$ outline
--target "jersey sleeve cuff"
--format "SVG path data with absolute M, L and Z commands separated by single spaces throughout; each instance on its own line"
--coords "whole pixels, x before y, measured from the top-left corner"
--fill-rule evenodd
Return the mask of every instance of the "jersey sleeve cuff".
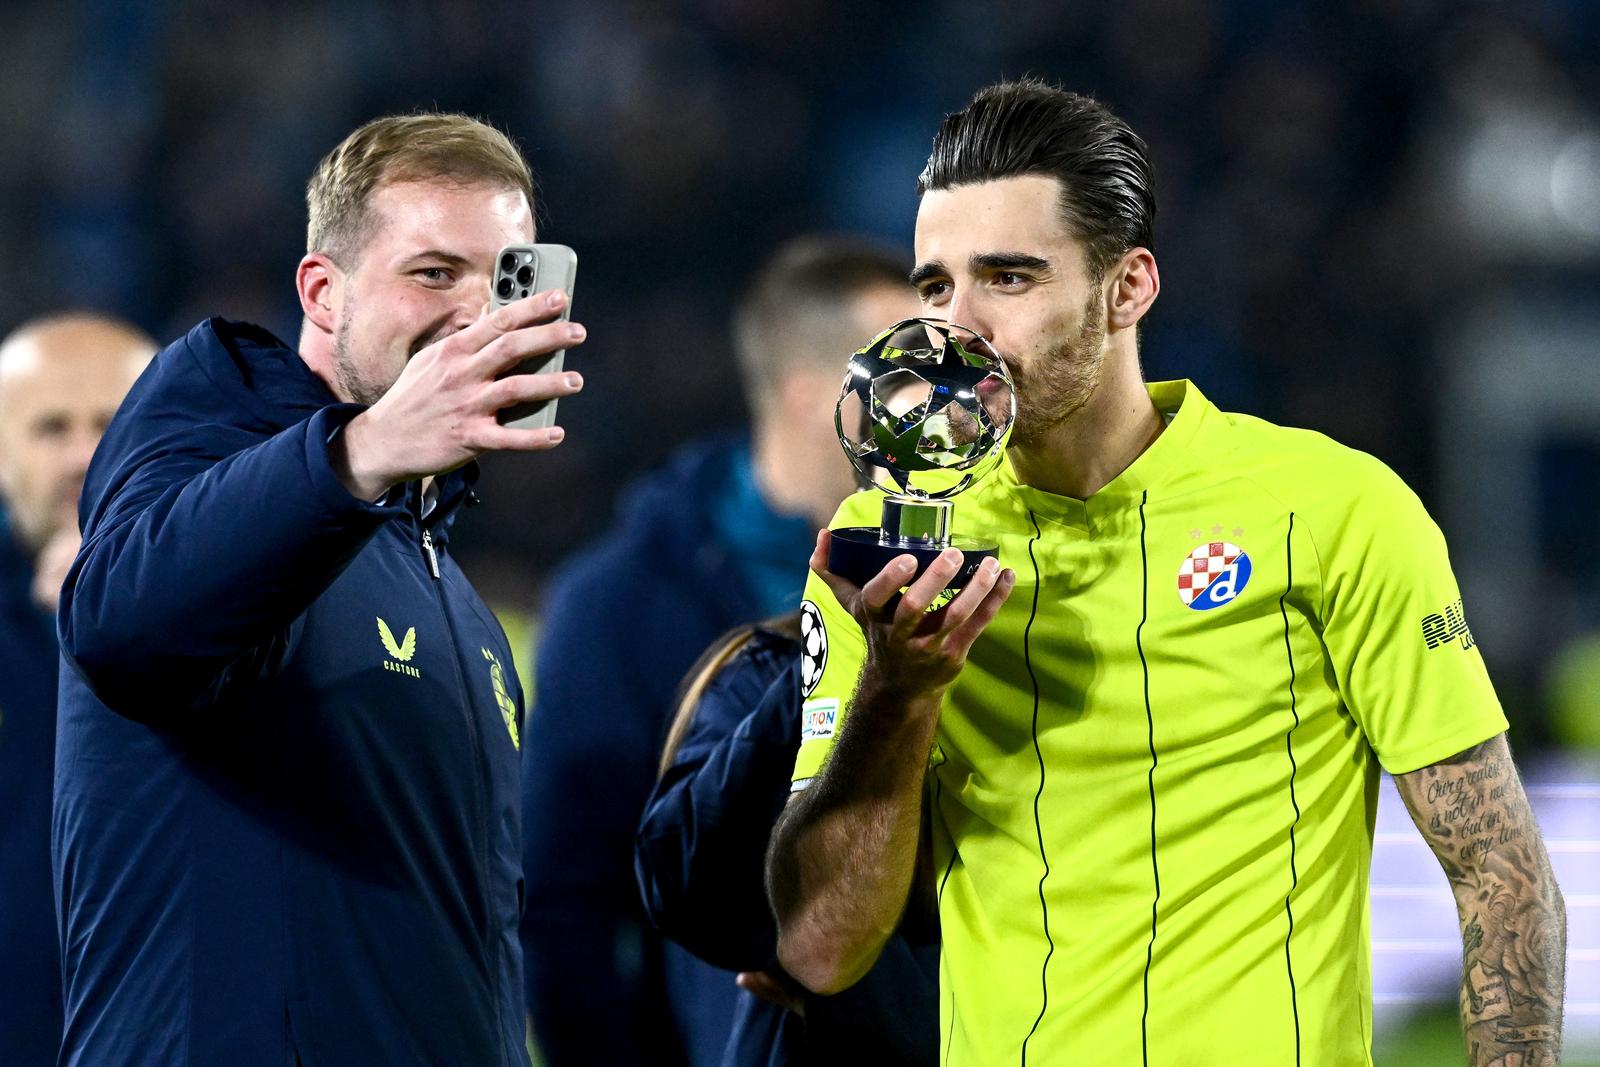
M 1402 775 L 1451 758 L 1506 731 L 1508 723 L 1503 713 L 1497 712 L 1494 720 L 1481 720 L 1476 729 L 1455 731 L 1450 734 L 1419 744 L 1408 745 L 1397 751 L 1378 752 L 1380 765 L 1391 775 Z

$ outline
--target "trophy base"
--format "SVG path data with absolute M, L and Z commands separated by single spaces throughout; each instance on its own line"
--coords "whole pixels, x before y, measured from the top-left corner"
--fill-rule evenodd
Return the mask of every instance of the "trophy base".
M 832 530 L 828 564 L 828 571 L 861 586 L 878 574 L 893 559 L 908 553 L 917 559 L 917 567 L 913 581 L 946 549 L 953 547 L 962 551 L 965 560 L 945 589 L 961 589 L 969 582 L 983 560 L 998 555 L 998 545 L 963 536 L 951 536 L 945 544 L 886 540 L 881 529 L 874 527 L 853 527 Z

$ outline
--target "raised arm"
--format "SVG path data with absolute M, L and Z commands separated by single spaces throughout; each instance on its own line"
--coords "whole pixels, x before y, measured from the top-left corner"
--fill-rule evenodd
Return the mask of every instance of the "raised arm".
M 901 556 L 860 590 L 825 572 L 828 538 L 824 533 L 810 563 L 859 622 L 867 640 L 867 659 L 834 749 L 822 773 L 792 798 L 774 830 L 768 860 L 768 890 L 779 927 L 778 958 L 785 969 L 814 993 L 831 994 L 851 986 L 869 970 L 901 919 L 911 887 L 918 853 L 924 777 L 944 692 L 959 674 L 971 644 L 997 612 L 1012 588 L 1015 576 L 989 561 L 954 601 L 934 611 L 927 610 L 961 564 L 960 552 L 947 551 L 887 610 L 896 593 L 915 574 L 913 557 Z
M 544 450 L 560 440 L 561 429 L 518 429 L 498 424 L 498 410 L 524 401 L 573 394 L 581 385 L 575 374 L 502 375 L 519 361 L 581 341 L 581 326 L 553 321 L 565 297 L 529 298 L 504 307 L 417 352 L 385 395 L 368 408 L 329 406 L 277 432 L 248 411 L 220 421 L 214 412 L 188 410 L 190 391 L 155 388 L 141 407 L 110 428 L 90 472 L 83 546 L 63 586 L 59 619 L 60 642 L 73 667 L 108 706 L 134 718 L 173 714 L 208 690 L 242 657 L 259 653 L 336 579 L 375 531 L 401 511 L 375 505 L 394 484 L 454 470 L 487 450 Z M 173 383 L 206 374 L 201 363 L 167 364 L 164 371 Z
M 1463 977 L 1460 994 L 1460 1011 L 1471 1067 L 1556 1067 L 1560 1051 L 1565 953 L 1565 908 L 1537 825 L 1503 733 L 1452 758 L 1396 777 L 1399 794 L 1446 872 L 1456 901 L 1463 940 Z
M 138 719 L 181 712 L 238 656 L 286 625 L 343 570 L 375 530 L 397 512 L 353 499 L 340 484 L 328 461 L 328 435 L 354 414 L 354 409 L 330 408 L 268 438 L 235 428 L 211 429 L 204 449 L 195 446 L 140 460 L 113 495 L 90 518 L 85 541 L 63 587 L 58 622 L 62 649 L 100 698 L 120 713 Z

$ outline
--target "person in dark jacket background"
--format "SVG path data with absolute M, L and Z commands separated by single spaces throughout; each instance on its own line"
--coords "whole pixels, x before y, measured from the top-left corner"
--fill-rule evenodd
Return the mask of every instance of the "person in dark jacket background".
M 62 647 L 53 844 L 66 987 L 63 1065 L 182 1064 L 278 1067 L 383 1063 L 526 1064 L 517 922 L 521 891 L 518 747 L 522 697 L 503 632 L 449 555 L 448 526 L 469 495 L 479 453 L 551 448 L 561 431 L 500 426 L 498 409 L 577 391 L 576 373 L 499 376 L 523 361 L 581 341 L 582 327 L 553 321 L 563 303 L 543 293 L 484 314 L 499 248 L 533 239 L 532 179 L 519 152 L 500 132 L 462 116 L 425 114 L 377 120 L 354 132 L 320 163 L 308 186 L 308 249 L 295 279 L 305 320 L 296 349 L 256 327 L 212 318 L 160 353 L 112 422 L 86 476 L 82 547 L 64 584 L 57 625 Z
M 0 344 L 0 1063 L 13 1067 L 53 1067 L 60 1044 L 63 1012 L 50 861 L 50 817 L 55 738 L 58 649 L 51 624 L 60 585 L 78 544 L 77 500 L 93 451 L 121 401 L 155 350 L 155 342 L 128 323 L 94 314 L 68 312 L 22 324 Z
M 847 355 L 884 327 L 918 312 L 903 257 L 855 239 L 809 235 L 778 249 L 754 280 L 736 312 L 735 341 L 753 421 L 751 438 L 716 438 L 693 443 L 631 489 L 612 529 L 557 571 L 547 588 L 525 758 L 524 817 L 528 895 L 523 925 L 529 1011 L 534 1035 L 550 1066 L 718 1063 L 727 1039 L 737 993 L 732 973 L 715 970 L 651 932 L 641 908 L 632 868 L 633 844 L 679 681 L 707 645 L 732 627 L 797 608 L 815 533 L 855 485 L 832 425 Z
M 635 870 L 648 917 L 662 934 L 711 964 L 737 971 L 742 990 L 721 1067 L 792 1067 L 857 1062 L 893 1067 L 934 1064 L 938 1053 L 938 930 L 932 907 L 912 909 L 871 970 L 850 989 L 828 998 L 813 995 L 784 975 L 776 960 L 777 931 L 764 886 L 765 855 L 771 831 L 789 798 L 792 770 L 802 737 L 800 617 L 794 613 L 773 622 L 737 629 L 709 649 L 690 674 L 662 756 L 661 776 L 646 805 L 636 841 Z

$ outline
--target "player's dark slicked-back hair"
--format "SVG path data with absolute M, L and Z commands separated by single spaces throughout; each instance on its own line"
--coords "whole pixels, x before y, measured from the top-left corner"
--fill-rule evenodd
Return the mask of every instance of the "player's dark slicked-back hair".
M 1091 275 L 1098 280 L 1117 257 L 1136 246 L 1152 250 L 1156 207 L 1153 176 L 1146 143 L 1121 119 L 1098 101 L 1034 79 L 998 83 L 980 90 L 966 108 L 945 117 L 934 139 L 929 160 L 918 180 L 918 193 L 1026 175 L 1049 175 L 1061 181 L 1061 213 L 1074 236 L 1085 243 Z

